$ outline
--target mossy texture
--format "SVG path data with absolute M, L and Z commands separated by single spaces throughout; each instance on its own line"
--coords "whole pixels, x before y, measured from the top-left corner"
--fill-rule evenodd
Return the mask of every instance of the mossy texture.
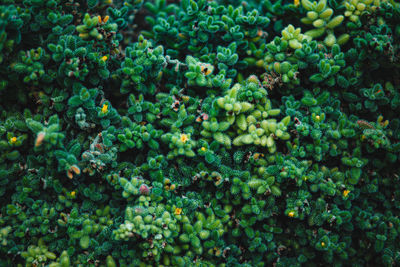
M 205 266 L 273 266 L 277 267 L 318 266 L 400 266 L 400 4 L 393 0 L 179 0 L 0 0 L 0 266 L 58 267 Z

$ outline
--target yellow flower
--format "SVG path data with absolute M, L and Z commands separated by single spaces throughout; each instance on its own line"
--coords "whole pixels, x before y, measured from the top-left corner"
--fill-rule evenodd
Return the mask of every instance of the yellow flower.
M 296 7 L 299 6 L 300 2 L 300 0 L 294 0 L 294 4 Z
M 189 139 L 187 135 L 185 134 L 181 134 L 180 137 L 181 142 L 186 143 Z
M 175 215 L 180 215 L 182 212 L 182 208 L 176 208 L 174 212 Z
M 259 159 L 259 158 L 264 156 L 264 154 L 262 153 L 255 153 L 253 157 L 255 160 Z
M 12 137 L 10 141 L 12 144 L 15 144 L 17 140 L 17 138 L 16 137 Z
M 316 119 L 319 120 L 320 120 L 320 116 L 318 115 L 316 115 Z
M 208 76 L 207 75 L 211 74 L 212 70 L 211 71 L 211 66 L 209 65 L 202 65 L 201 67 L 201 71 L 204 75 Z
M 322 247 L 325 247 L 325 242 L 322 241 L 321 244 Z
M 206 151 L 206 148 L 205 147 L 201 147 L 201 151 Z
M 294 211 L 290 211 L 288 214 L 289 217 L 294 217 L 295 214 Z
M 105 61 L 109 58 L 107 56 L 103 56 L 101 59 L 103 61 Z
M 107 104 L 103 104 L 101 111 L 103 113 L 107 113 L 108 111 L 108 105 Z
M 346 197 L 347 197 L 347 196 L 350 192 L 350 190 L 344 190 L 343 192 L 343 196 Z
M 187 39 L 187 38 L 183 33 L 179 33 L 178 36 L 183 39 Z
M 77 192 L 73 191 L 69 194 L 73 197 L 77 194 L 75 193 Z

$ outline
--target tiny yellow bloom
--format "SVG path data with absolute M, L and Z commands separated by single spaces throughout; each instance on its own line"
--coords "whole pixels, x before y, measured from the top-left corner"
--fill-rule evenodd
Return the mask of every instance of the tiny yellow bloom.
M 201 151 L 206 151 L 206 148 L 205 147 L 201 147 Z
M 350 190 L 344 190 L 343 192 L 343 196 L 346 197 L 347 197 L 347 196 L 350 192 Z
M 12 137 L 10 141 L 12 144 L 15 144 L 17 140 L 17 138 L 16 137 Z
M 326 243 L 325 245 L 325 242 L 322 241 L 321 244 L 322 247 L 325 247 Z
M 103 22 L 105 23 L 109 20 L 109 16 L 108 15 L 104 17 Z
M 186 143 L 189 139 L 187 135 L 185 134 L 181 134 L 180 137 L 181 142 Z
M 102 109 L 101 108 L 102 113 L 107 113 L 108 111 L 108 105 L 107 104 L 103 104 Z
M 182 208 L 176 208 L 174 212 L 175 215 L 180 215 L 182 212 Z
M 187 39 L 187 38 L 183 33 L 179 33 L 178 36 L 182 39 Z
M 294 217 L 295 214 L 294 211 L 290 211 L 288 214 L 289 217 Z
M 255 153 L 253 157 L 255 160 L 259 159 L 259 158 L 264 156 L 264 154 L 262 153 Z
M 101 16 L 98 16 L 98 22 L 101 23 L 102 23 L 102 21 Z
M 107 56 L 103 56 L 101 59 L 103 61 L 105 61 L 109 58 Z
M 201 67 L 201 71 L 204 75 L 208 76 L 207 75 L 211 74 L 212 70 L 209 68 L 212 66 L 208 65 L 202 65 Z
M 69 194 L 73 197 L 77 194 L 75 193 L 77 192 L 73 191 Z
M 318 114 L 316 117 L 317 120 L 320 120 L 320 116 Z
M 300 2 L 300 0 L 294 0 L 294 4 L 296 7 L 299 6 Z

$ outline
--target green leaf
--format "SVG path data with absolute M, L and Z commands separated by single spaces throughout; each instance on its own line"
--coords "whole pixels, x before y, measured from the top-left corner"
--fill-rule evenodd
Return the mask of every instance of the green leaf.
M 28 118 L 26 121 L 28 128 L 35 133 L 37 133 L 43 131 L 44 127 L 43 124 L 32 119 Z
M 200 76 L 197 76 L 196 80 L 195 80 L 197 85 L 200 86 L 206 86 L 207 82 L 206 78 L 202 75 L 198 75 Z
M 76 107 L 82 105 L 83 101 L 82 103 L 81 96 L 75 95 L 76 96 L 72 96 L 68 101 L 68 105 L 72 107 Z
M 80 238 L 80 245 L 83 249 L 87 249 L 89 247 L 90 241 L 90 237 L 88 236 L 84 236 Z
M 324 76 L 320 73 L 318 73 L 313 75 L 309 78 L 311 82 L 318 83 L 324 80 Z
M 354 185 L 358 183 L 359 179 L 361 176 L 362 171 L 361 168 L 357 168 L 353 167 L 354 168 L 351 168 L 350 172 L 349 183 L 353 184 Z

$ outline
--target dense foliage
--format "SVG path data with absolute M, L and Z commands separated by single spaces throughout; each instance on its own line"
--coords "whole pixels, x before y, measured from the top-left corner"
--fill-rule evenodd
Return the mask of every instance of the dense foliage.
M 0 266 L 276 266 L 400 266 L 400 115 L 400 4 L 393 0 L 246 0 L 152 0 L 0 0 Z

